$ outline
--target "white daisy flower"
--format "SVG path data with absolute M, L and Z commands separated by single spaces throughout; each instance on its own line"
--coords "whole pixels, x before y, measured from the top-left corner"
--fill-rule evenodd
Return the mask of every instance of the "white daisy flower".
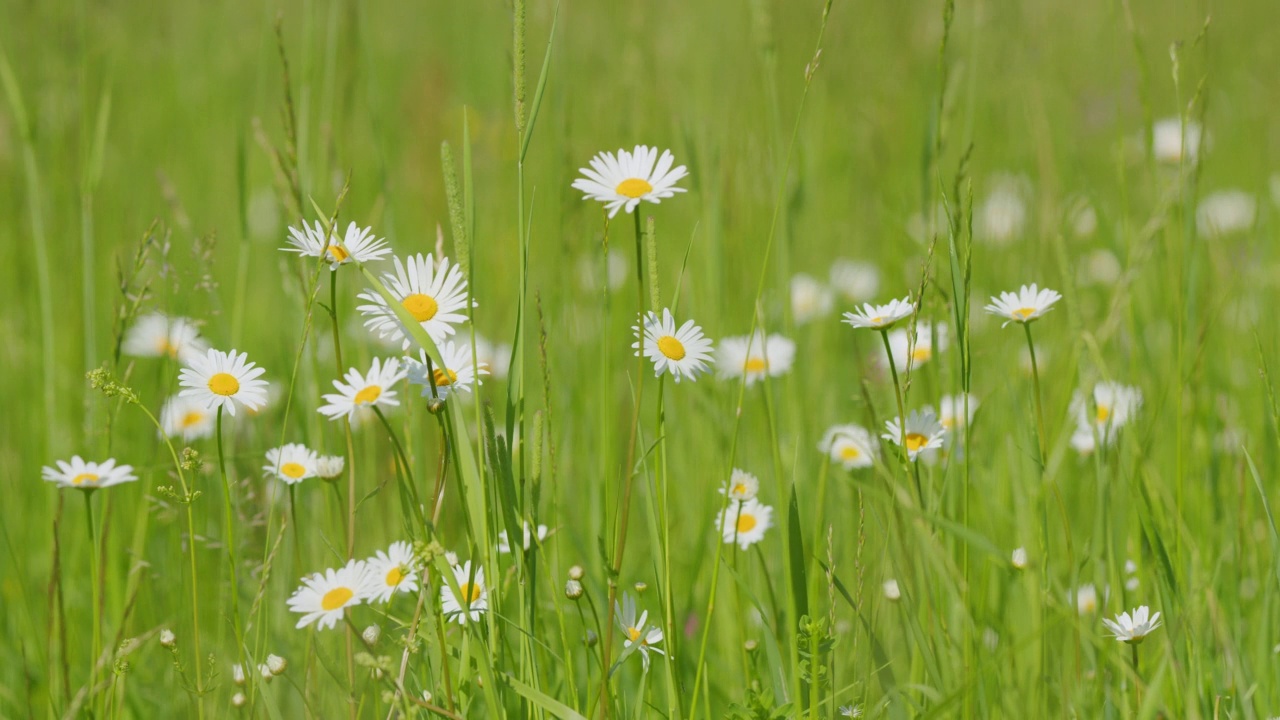
M 781 335 L 771 334 L 766 337 L 758 330 L 750 336 L 730 337 L 724 338 L 719 342 L 716 363 L 723 378 L 745 377 L 746 386 L 750 386 L 766 377 L 777 377 L 790 371 L 795 359 L 795 342 Z
M 946 431 L 931 407 L 911 411 L 906 420 L 905 427 L 905 443 L 909 460 L 915 461 L 922 452 L 943 447 Z M 886 431 L 881 437 L 899 446 L 903 444 L 904 430 L 899 418 L 896 418 L 885 422 Z
M 398 257 L 394 258 L 395 274 L 385 273 L 382 278 L 387 289 L 420 324 L 434 342 L 438 344 L 456 331 L 454 326 L 465 322 L 464 310 L 477 304 L 468 298 L 466 281 L 462 269 L 442 256 L 437 263 L 433 255 L 416 254 L 408 258 L 406 264 Z M 371 303 L 358 306 L 359 312 L 366 316 L 365 326 L 381 337 L 401 342 L 402 349 L 407 351 L 412 343 L 393 310 L 378 292 L 370 290 L 360 293 L 358 297 Z
M 1152 153 L 1158 161 L 1171 164 L 1179 164 L 1185 156 L 1188 163 L 1195 164 L 1201 146 L 1202 132 L 1200 125 L 1194 122 L 1188 122 L 1185 127 L 1185 139 L 1182 120 L 1178 117 L 1160 119 L 1153 125 L 1152 142 Z
M 326 236 L 321 221 L 316 221 L 313 227 L 309 227 L 304 220 L 301 231 L 293 227 L 288 227 L 290 247 L 280 248 L 284 251 L 297 253 L 301 256 L 318 258 L 323 255 L 329 262 L 331 270 L 336 270 L 341 265 L 352 261 L 363 263 L 379 260 L 392 252 L 384 239 L 379 239 L 374 236 L 370 227 L 362 229 L 355 223 L 351 221 L 343 238 L 338 238 L 336 233 L 331 232 Z
M 834 302 L 833 292 L 825 285 L 812 276 L 802 273 L 794 275 L 790 282 L 790 296 L 792 316 L 797 325 L 803 325 L 815 319 L 826 316 L 831 312 Z
M 1256 201 L 1253 195 L 1241 190 L 1224 190 L 1209 194 L 1200 201 L 1196 211 L 1196 222 L 1199 235 L 1208 238 L 1216 238 L 1243 232 L 1252 228 L 1257 214 Z
M 727 489 L 727 493 L 731 501 L 743 502 L 754 499 L 758 493 L 759 487 L 759 480 L 755 475 L 735 467 L 732 471 L 730 481 Z M 722 495 L 726 494 L 726 488 L 721 487 L 717 490 Z
M 1038 319 L 1048 312 L 1056 302 L 1063 297 L 1057 292 L 1048 288 L 1040 289 L 1035 283 L 1021 286 L 1018 292 L 1002 292 L 999 298 L 993 297 L 985 309 L 989 313 L 999 316 L 1006 320 L 1002 327 L 1012 322 L 1026 324 Z
M 960 394 L 945 396 L 939 401 L 939 418 L 942 425 L 948 432 L 953 430 L 962 429 L 972 421 L 980 404 L 977 398 L 970 394 Z M 966 413 L 966 400 L 968 408 Z
M 664 633 L 659 627 L 647 625 L 647 610 L 642 612 L 638 618 L 635 599 L 628 593 L 623 596 L 621 604 L 615 603 L 615 614 L 624 633 L 624 648 L 629 649 L 634 646 L 641 656 L 644 669 L 648 670 L 650 662 L 649 652 L 665 656 L 664 650 L 654 646 L 664 640 Z
M 715 520 L 716 527 L 721 531 L 724 542 L 728 544 L 736 542 L 742 550 L 746 550 L 752 545 L 762 540 L 766 532 L 771 526 L 772 507 L 762 504 L 755 498 L 742 502 L 731 501 Z
M 672 167 L 675 157 L 666 149 L 659 157 L 657 148 L 639 145 L 631 152 L 620 149 L 617 154 L 602 151 L 590 160 L 590 168 L 581 168 L 579 172 L 586 177 L 573 180 L 572 187 L 586 194 L 586 198 L 604 202 L 611 218 L 620 210 L 625 207 L 626 213 L 632 213 L 641 201 L 656 203 L 679 192 L 685 192 L 684 188 L 675 187 L 675 183 L 689 174 L 685 166 Z
M 840 258 L 832 263 L 829 273 L 830 286 L 846 299 L 855 302 L 865 302 L 876 296 L 880 283 L 880 271 L 873 263 Z
M 863 709 L 861 705 L 847 705 L 839 708 L 839 712 L 842 717 L 858 718 L 863 717 Z
M 909 296 L 900 299 L 891 300 L 888 304 L 880 305 L 864 304 L 862 308 L 855 312 L 844 312 L 844 322 L 855 328 L 868 328 L 878 330 L 886 330 L 893 327 L 900 321 L 909 317 L 915 312 Z
M 264 472 L 276 477 L 288 484 L 296 484 L 307 478 L 316 477 L 318 473 L 318 457 L 316 452 L 301 444 L 293 443 L 268 450 L 266 454 L 267 465 L 263 466 Z
M 454 575 L 463 599 L 461 603 L 447 584 L 443 584 L 441 590 L 442 610 L 447 620 L 464 625 L 469 621 L 474 622 L 479 620 L 481 616 L 487 609 L 487 590 L 484 584 L 484 567 L 476 567 L 474 579 L 471 575 L 471 561 L 466 561 L 463 565 L 454 565 Z
M 341 456 L 332 456 L 327 455 L 316 458 L 316 475 L 324 479 L 330 479 L 335 478 L 341 475 L 345 468 L 345 457 Z
M 1074 598 L 1077 609 L 1079 615 L 1090 615 L 1095 613 L 1098 608 L 1098 593 L 1096 587 L 1092 584 L 1084 584 L 1075 589 L 1074 593 Z
M 158 312 L 139 316 L 125 334 L 121 347 L 123 354 L 135 357 L 157 357 L 166 356 L 188 365 L 194 357 L 203 355 L 209 346 L 201 337 L 197 327 L 192 320 L 182 317 L 170 317 Z
M 1079 426 L 1073 432 L 1070 438 L 1070 446 L 1082 456 L 1087 456 L 1093 453 L 1096 449 L 1096 441 L 1092 427 L 1086 426 Z
M 1096 429 L 1096 436 L 1108 444 L 1115 439 L 1116 431 L 1125 425 L 1140 408 L 1144 399 L 1140 389 L 1114 382 L 1102 382 L 1095 385 L 1092 396 L 1092 407 L 1078 390 L 1075 394 L 1070 407 L 1077 418 L 1077 434 L 1081 435 L 1080 443 L 1084 443 L 1083 436 L 1087 434 L 1092 444 L 1094 432 L 1091 428 Z
M 233 417 L 236 413 L 237 404 L 243 404 L 248 410 L 255 410 L 266 404 L 268 398 L 267 382 L 259 378 L 266 371 L 247 360 L 247 353 L 238 353 L 233 348 L 229 353 L 209 348 L 205 355 L 194 355 L 180 372 L 179 379 L 182 389 L 178 396 L 193 398 L 208 410 L 224 409 Z
M 377 551 L 376 555 L 366 560 L 368 571 L 368 601 L 389 602 L 395 592 L 408 593 L 418 592 L 417 576 L 418 572 L 411 545 L 404 541 L 398 541 L 391 544 L 386 551 Z
M 343 618 L 346 608 L 361 604 L 370 592 L 367 564 L 362 560 L 352 559 L 342 568 L 329 570 L 302 578 L 303 583 L 287 601 L 290 610 L 304 615 L 295 626 L 299 629 L 318 621 L 318 629 L 333 628 Z
M 850 470 L 872 466 L 877 453 L 877 444 L 871 432 L 864 427 L 854 424 L 846 424 L 829 427 L 818 446 L 819 450 L 828 454 L 832 462 L 840 464 L 845 470 Z
M 674 319 L 669 309 L 664 309 L 661 318 L 653 312 L 646 313 L 643 318 L 643 329 L 639 326 L 632 327 L 638 341 L 631 346 L 638 352 L 651 359 L 655 365 L 655 377 L 668 371 L 678 383 L 684 378 L 695 379 L 711 360 L 712 343 L 692 320 L 687 321 L 677 329 Z
M 1160 612 L 1150 613 L 1148 606 L 1140 606 L 1129 613 L 1121 612 L 1114 621 L 1105 618 L 1102 623 L 1113 635 L 1117 641 L 1130 644 L 1139 644 L 1152 632 L 1160 627 Z
M 471 393 L 473 384 L 477 383 L 477 375 L 482 376 L 490 374 L 488 368 L 482 364 L 477 366 L 471 353 L 469 338 L 461 338 L 459 342 L 449 341 L 438 347 L 445 367 L 432 367 L 430 374 L 427 369 L 431 365 L 425 351 L 419 351 L 419 359 L 407 359 L 407 375 L 410 383 L 421 387 L 421 397 L 436 398 L 442 401 L 447 400 L 450 394 L 455 391 Z
M 174 395 L 165 402 L 161 409 L 159 420 L 165 436 L 170 437 L 180 436 L 186 442 L 210 436 L 215 432 L 215 414 L 211 412 L 201 403 L 193 398 Z
M 87 462 L 77 455 L 69 461 L 55 461 L 56 468 L 47 466 L 42 468 L 42 477 L 46 481 L 55 483 L 61 488 L 92 490 L 138 480 L 130 465 L 117 465 L 114 458 L 101 462 Z
M 895 602 L 901 599 L 901 592 L 899 584 L 896 579 L 887 579 L 882 584 L 882 591 L 886 599 Z
M 528 521 L 524 521 L 522 533 L 523 537 L 522 546 L 525 551 L 529 550 L 532 545 L 534 537 L 534 529 Z M 511 547 L 507 531 L 503 530 L 498 533 L 498 549 L 500 553 L 507 554 L 511 552 Z M 549 529 L 546 525 L 540 524 L 536 528 L 536 536 L 539 546 L 545 540 L 549 533 Z
M 944 351 L 948 345 L 948 326 L 940 323 L 936 326 L 936 347 L 934 337 L 935 328 L 928 323 L 921 322 L 916 325 L 916 340 L 913 346 L 910 342 L 907 328 L 901 328 L 891 331 L 888 335 L 889 345 L 897 372 L 905 372 L 909 366 L 916 367 L 930 360 L 936 352 Z M 878 360 L 883 363 L 883 357 Z
M 354 368 L 350 368 L 344 376 L 345 382 L 338 380 L 333 381 L 333 385 L 340 392 L 323 395 L 327 403 L 317 411 L 334 421 L 345 416 L 353 420 L 358 409 L 380 406 L 398 406 L 397 393 L 393 388 L 397 382 L 405 378 L 406 373 L 397 359 L 386 359 L 375 358 L 367 375 Z

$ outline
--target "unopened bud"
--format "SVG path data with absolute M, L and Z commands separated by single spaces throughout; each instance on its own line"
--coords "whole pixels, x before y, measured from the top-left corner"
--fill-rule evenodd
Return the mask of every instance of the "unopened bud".
M 749 639 L 744 642 L 744 649 L 748 652 L 752 652 L 756 650 L 758 646 L 758 642 L 753 639 Z
M 244 669 L 242 665 L 238 663 L 232 665 L 232 674 L 233 682 L 237 685 L 243 686 L 245 684 L 246 680 Z
M 581 598 L 584 592 L 583 586 L 577 580 L 571 579 L 566 582 L 565 590 L 565 594 L 568 599 L 575 600 Z
M 588 630 L 586 634 L 585 640 L 585 644 L 589 647 L 593 647 L 597 644 L 598 640 L 598 636 L 594 631 Z
M 159 641 L 162 646 L 166 648 L 171 649 L 176 646 L 176 635 L 168 628 L 162 630 L 159 637 Z
M 371 646 L 376 644 L 380 638 L 381 628 L 376 624 L 372 624 L 364 629 L 362 633 L 362 637 L 365 643 Z
M 231 700 L 232 704 L 237 708 L 242 707 L 246 704 L 247 700 L 245 695 L 240 692 L 236 692 L 233 696 Z
M 283 674 L 287 668 L 288 663 L 286 659 L 280 656 L 272 654 L 269 654 L 266 661 L 266 664 L 272 674 L 277 675 Z
M 274 675 L 267 664 L 263 663 L 258 666 L 259 673 L 262 677 L 264 682 L 270 682 L 274 677 Z
M 637 582 L 634 586 L 637 593 L 644 593 L 647 589 L 647 583 L 643 582 Z
M 585 570 L 579 565 L 572 565 L 567 572 L 570 579 L 578 581 L 582 580 L 585 575 Z

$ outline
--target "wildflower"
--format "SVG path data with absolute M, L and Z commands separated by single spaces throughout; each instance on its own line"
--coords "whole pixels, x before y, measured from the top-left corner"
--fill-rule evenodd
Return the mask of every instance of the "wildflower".
M 275 675 L 274 674 L 266 663 L 262 663 L 258 665 L 258 670 L 264 682 L 269 682 L 274 679 Z
M 207 410 L 224 409 L 234 417 L 238 403 L 250 410 L 256 410 L 267 403 L 267 382 L 259 378 L 266 371 L 247 360 L 247 353 L 238 353 L 233 349 L 229 353 L 210 348 L 205 355 L 193 355 L 179 374 L 180 397 L 192 397 Z
M 467 561 L 463 565 L 454 565 L 454 575 L 462 597 L 461 603 L 448 584 L 442 585 L 441 592 L 442 610 L 446 618 L 464 625 L 469 621 L 478 621 L 482 613 L 487 612 L 487 590 L 484 584 L 484 567 L 476 567 L 473 578 L 471 561 Z
M 342 456 L 334 456 L 324 455 L 316 458 L 315 474 L 326 480 L 335 478 L 341 475 L 345 467 L 345 458 Z
M 369 576 L 368 601 L 388 602 L 395 592 L 409 593 L 418 591 L 416 563 L 410 543 L 403 541 L 398 541 L 391 544 L 386 551 L 377 551 L 376 555 L 366 560 Z
M 159 642 L 161 646 L 172 650 L 176 645 L 176 636 L 171 630 L 166 628 L 161 631 L 159 637 Z
M 928 323 L 917 323 L 914 344 L 909 338 L 907 328 L 898 328 L 887 335 L 895 368 L 899 372 L 905 372 L 909 366 L 914 367 L 929 361 L 935 353 L 945 350 L 948 344 L 947 325 L 939 324 L 935 327 Z M 937 336 L 935 345 L 934 332 Z
M 280 656 L 273 654 L 269 654 L 266 661 L 266 664 L 272 674 L 277 676 L 282 674 L 286 671 L 288 663 L 286 659 Z
M 528 521 L 523 521 L 523 531 L 522 546 L 525 551 L 529 550 L 532 545 L 534 534 L 533 529 Z M 511 548 L 507 532 L 508 531 L 504 530 L 499 532 L 498 539 L 498 549 L 500 553 L 506 554 L 511 552 Z M 547 537 L 549 531 L 546 525 L 539 524 L 536 529 L 536 535 L 539 545 Z
M 1027 210 L 1025 196 L 1028 190 L 1026 179 L 1014 176 L 1003 175 L 997 177 L 990 193 L 974 211 L 975 234 L 980 238 L 996 246 L 1003 246 L 1015 239 L 1023 232 L 1027 219 Z
M 162 405 L 159 419 L 163 434 L 167 437 L 179 436 L 187 442 L 197 439 L 211 436 L 215 429 L 215 415 L 201 402 L 193 398 L 174 395 Z
M 642 326 L 633 327 L 637 340 L 632 346 L 637 352 L 652 360 L 655 366 L 655 377 L 668 371 L 678 383 L 684 378 L 695 379 L 697 375 L 705 370 L 710 360 L 711 341 L 705 337 L 701 329 L 690 319 L 677 329 L 674 319 L 669 309 L 664 309 L 661 318 L 654 312 L 647 312 L 642 319 Z
M 420 351 L 419 358 L 406 360 L 408 378 L 410 383 L 421 387 L 421 396 L 445 401 L 454 390 L 470 393 L 474 384 L 480 383 L 476 377 L 490 374 L 485 364 L 477 365 L 471 352 L 470 343 L 465 340 L 459 344 L 451 340 L 446 342 L 439 348 L 444 367 L 434 367 L 424 351 Z
M 939 418 L 942 425 L 948 432 L 963 428 L 971 422 L 980 403 L 972 394 L 961 394 L 945 396 L 939 401 Z
M 241 692 L 236 692 L 231 699 L 232 705 L 238 708 L 242 707 L 246 704 L 247 700 L 246 696 Z
M 855 424 L 846 424 L 829 427 L 818 445 L 819 450 L 828 454 L 832 462 L 838 463 L 847 470 L 873 466 L 876 455 L 876 443 L 872 433 L 865 428 Z
M 1047 313 L 1062 296 L 1055 291 L 1047 288 L 1041 289 L 1034 283 L 1030 285 L 1023 285 L 1017 293 L 1009 292 L 1002 292 L 999 298 L 991 297 L 991 303 L 984 308 L 987 312 L 1004 318 L 1005 322 L 1002 327 L 1014 322 L 1025 324 L 1035 321 Z
M 772 507 L 761 504 L 756 498 L 742 502 L 731 501 L 716 520 L 716 526 L 721 532 L 725 543 L 737 543 L 741 549 L 746 550 L 752 545 L 762 540 L 771 523 Z
M 568 575 L 571 579 L 580 580 L 585 576 L 585 571 L 583 567 L 579 565 L 572 565 L 568 571 Z
M 908 295 L 901 300 L 895 299 L 883 305 L 864 304 L 860 310 L 844 313 L 844 322 L 855 328 L 868 328 L 878 330 L 887 330 L 893 327 L 902 320 L 911 316 L 916 311 Z
M 246 681 L 246 677 L 243 665 L 239 663 L 232 664 L 232 676 L 234 684 L 242 687 Z
M 1079 615 L 1089 615 L 1096 612 L 1098 608 L 1098 593 L 1096 587 L 1092 584 L 1085 584 L 1078 587 L 1074 592 L 1077 609 Z
M 842 717 L 859 718 L 863 716 L 863 709 L 861 705 L 850 704 L 839 708 L 839 712 Z
M 370 646 L 376 645 L 381 636 L 381 629 L 379 625 L 375 623 L 368 626 L 362 631 L 361 636 L 363 642 Z
M 905 443 L 909 461 L 915 461 L 922 452 L 943 447 L 946 431 L 931 407 L 911 411 L 905 422 L 905 429 L 900 417 L 886 422 L 886 431 L 881 437 L 901 446 Z
M 620 604 L 615 604 L 615 614 L 625 635 L 624 648 L 629 649 L 633 647 L 640 653 L 644 668 L 647 672 L 650 663 L 649 652 L 665 656 L 664 651 L 654 646 L 664 640 L 664 634 L 660 628 L 646 625 L 648 611 L 643 611 L 637 619 L 637 607 L 634 599 L 630 594 L 625 594 Z
M 1256 216 L 1256 200 L 1252 195 L 1241 190 L 1225 190 L 1209 194 L 1200 201 L 1196 211 L 1197 232 L 1203 237 L 1214 238 L 1247 231 L 1253 226 Z
M 395 273 L 384 273 L 382 279 L 388 291 L 413 317 L 437 345 L 455 332 L 454 326 L 467 320 L 462 313 L 466 308 L 475 306 L 475 302 L 468 298 L 466 280 L 461 269 L 442 256 L 437 262 L 432 254 L 409 256 L 406 263 L 394 257 Z M 364 291 L 357 296 L 371 303 L 358 306 L 358 311 L 367 318 L 364 325 L 382 338 L 401 342 L 403 350 L 409 350 L 411 342 L 394 311 L 377 291 Z
M 137 318 L 125 334 L 121 347 L 123 354 L 135 357 L 168 357 L 188 365 L 193 358 L 204 354 L 209 346 L 200 337 L 198 329 L 192 320 L 182 317 L 170 317 L 160 313 L 148 313 Z
M 1113 635 L 1117 641 L 1130 644 L 1139 644 L 1152 632 L 1160 626 L 1160 611 L 1151 614 L 1147 606 L 1140 606 L 1129 613 L 1121 612 L 1114 621 L 1105 618 L 1102 623 Z
M 1157 161 L 1172 164 L 1179 164 L 1184 158 L 1191 164 L 1195 164 L 1201 144 L 1202 130 L 1198 123 L 1189 122 L 1184 125 L 1180 117 L 1172 117 L 1159 120 L 1153 125 L 1152 138 L 1152 152 Z
M 1140 389 L 1112 382 L 1102 382 L 1095 385 L 1092 395 L 1093 403 L 1092 412 L 1082 393 L 1077 391 L 1072 401 L 1071 408 L 1077 419 L 1077 437 L 1073 434 L 1073 445 L 1089 446 L 1092 450 L 1093 432 L 1106 443 L 1113 441 L 1117 430 L 1125 425 L 1140 408 L 1143 400 Z M 1089 435 L 1089 441 L 1085 441 L 1084 435 Z
M 1025 547 L 1018 547 L 1012 551 L 1011 558 L 1011 564 L 1015 569 L 1022 570 L 1027 568 L 1029 562 L 1028 553 Z
M 759 489 L 759 479 L 752 474 L 734 467 L 731 474 L 727 494 L 732 501 L 744 502 L 755 498 Z M 726 488 L 721 488 L 717 490 L 722 494 L 726 494 Z
M 584 593 L 584 589 L 581 583 L 578 580 L 570 579 L 566 582 L 565 589 L 565 594 L 568 599 L 575 600 L 581 598 Z
M 70 488 L 86 490 L 93 490 L 138 480 L 130 465 L 116 465 L 115 459 L 111 458 L 101 463 L 84 461 L 80 456 L 76 455 L 69 461 L 55 461 L 56 468 L 46 466 L 42 468 L 42 476 L 45 481 L 53 482 L 61 488 Z
M 901 599 L 901 591 L 898 582 L 894 579 L 887 579 L 882 584 L 882 592 L 887 599 L 895 602 Z
M 767 377 L 777 377 L 790 371 L 795 359 L 795 342 L 781 335 L 771 334 L 766 337 L 763 332 L 758 330 L 749 336 L 723 338 L 719 344 L 716 361 L 722 377 L 727 378 L 745 377 L 745 382 L 748 387 Z
M 872 263 L 841 258 L 832 263 L 829 273 L 830 287 L 846 299 L 855 302 L 864 302 L 874 297 L 878 293 L 880 282 L 880 274 L 878 268 Z
M 264 472 L 273 475 L 288 484 L 296 484 L 308 478 L 317 476 L 317 454 L 302 444 L 293 443 L 268 450 L 266 457 L 268 464 L 263 467 Z
M 350 223 L 343 237 L 340 240 L 335 232 L 326 233 L 323 225 L 317 220 L 312 228 L 302 221 L 302 231 L 292 227 L 288 227 L 290 247 L 280 248 L 284 251 L 297 253 L 301 256 L 318 258 L 323 255 L 330 265 L 330 270 L 337 270 L 340 265 L 353 261 L 363 263 L 378 260 L 392 252 L 385 240 L 376 238 L 370 228 L 360 229 L 355 222 Z
M 368 407 L 387 406 L 398 406 L 397 392 L 391 388 L 407 375 L 396 359 L 383 360 L 375 357 L 368 373 L 363 375 L 357 368 L 350 368 L 344 376 L 345 383 L 339 380 L 333 381 L 333 385 L 339 392 L 335 394 L 325 394 L 322 398 L 328 402 L 317 410 L 333 421 L 345 416 L 353 419 L 357 410 Z
M 579 172 L 584 176 L 573 181 L 572 187 L 584 193 L 586 198 L 604 202 L 611 219 L 623 207 L 627 213 L 632 213 L 642 200 L 657 204 L 679 192 L 685 192 L 684 188 L 675 187 L 675 183 L 689 174 L 683 165 L 673 168 L 674 156 L 665 149 L 659 158 L 658 149 L 638 144 L 631 153 L 619 148 L 617 155 L 603 151 L 591 159 L 589 168 L 581 168 Z
M 336 570 L 332 569 L 303 578 L 303 583 L 287 601 L 291 611 L 304 614 L 295 627 L 302 628 L 316 621 L 319 629 L 333 628 L 344 615 L 346 608 L 361 604 L 367 596 L 368 580 L 367 564 L 361 560 L 349 560 L 345 566 Z
M 831 311 L 833 304 L 833 295 L 830 289 L 808 274 L 797 274 L 790 280 L 790 293 L 792 316 L 797 325 L 803 325 L 817 318 L 826 316 Z

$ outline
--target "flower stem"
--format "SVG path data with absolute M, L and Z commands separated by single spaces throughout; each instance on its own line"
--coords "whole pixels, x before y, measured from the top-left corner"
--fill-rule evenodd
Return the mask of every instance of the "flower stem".
M 239 612 L 238 562 L 236 558 L 233 530 L 233 508 L 230 485 L 226 468 L 223 434 L 223 420 L 224 408 L 220 406 L 217 415 L 216 430 L 219 467 L 224 493 L 224 540 L 230 569 L 232 618 L 237 647 L 236 654 L 246 669 L 246 677 L 253 674 L 247 670 L 254 666 L 248 662 Z
M 92 616 L 93 629 L 92 644 L 93 650 L 90 663 L 90 678 L 88 688 L 90 696 L 90 706 L 94 707 L 92 698 L 97 681 L 97 665 L 102 652 L 101 611 L 101 600 L 100 595 L 98 557 L 99 552 L 91 502 L 92 489 L 82 492 L 85 500 L 87 529 L 89 535 L 91 562 L 91 578 Z
M 918 466 L 913 473 L 910 455 L 907 445 L 907 433 L 906 426 L 907 422 L 903 392 L 888 336 L 887 328 L 880 331 L 895 390 L 895 396 L 898 410 L 899 440 L 904 470 L 913 475 L 917 492 L 917 497 L 923 509 L 925 502 Z
M 1037 360 L 1029 323 L 1023 323 L 1027 341 L 1032 367 L 1035 409 L 1036 413 L 1039 460 L 1042 472 L 1047 461 L 1046 437 Z

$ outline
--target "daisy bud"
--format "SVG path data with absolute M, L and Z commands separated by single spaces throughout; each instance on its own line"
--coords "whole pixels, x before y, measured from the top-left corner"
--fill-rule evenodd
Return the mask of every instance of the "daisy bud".
M 574 565 L 569 568 L 568 573 L 570 579 L 579 581 L 582 580 L 585 574 L 585 570 L 579 565 Z
M 598 640 L 598 636 L 594 631 L 588 630 L 586 634 L 585 640 L 585 644 L 589 647 L 593 647 L 597 644 Z
M 641 582 L 637 582 L 634 587 L 637 593 L 644 593 L 647 589 L 647 583 Z
M 584 592 L 583 586 L 576 580 L 571 579 L 567 581 L 565 588 L 565 594 L 568 599 L 575 600 L 581 598 Z
M 258 666 L 258 670 L 262 677 L 264 682 L 270 682 L 274 677 L 274 675 L 267 664 L 263 663 Z
M 345 458 L 342 456 L 321 456 L 317 459 L 316 466 L 317 474 L 322 478 L 327 480 L 336 478 L 342 474 L 345 467 Z
M 233 695 L 231 702 L 232 701 L 233 706 L 238 707 L 236 708 L 242 707 L 246 704 L 247 700 L 245 694 L 238 692 Z
M 376 623 L 366 627 L 362 633 L 362 637 L 365 643 L 372 646 L 376 644 L 380 637 L 381 629 Z
M 1019 547 L 1012 551 L 1011 559 L 1011 563 L 1015 569 L 1022 570 L 1028 566 L 1028 553 L 1024 547 Z
M 424 702 L 431 702 L 433 695 L 430 691 L 424 690 L 422 694 L 422 698 Z
M 744 642 L 744 649 L 748 652 L 752 652 L 756 650 L 758 646 L 758 642 L 753 639 L 749 639 Z
M 244 669 L 242 665 L 238 663 L 232 665 L 232 672 L 233 682 L 237 685 L 243 686 L 245 684 L 246 680 Z
M 884 595 L 890 601 L 896 601 L 900 600 L 901 596 L 900 588 L 896 579 L 885 580 L 882 586 Z
M 288 664 L 286 659 L 280 656 L 272 654 L 269 654 L 266 661 L 267 666 L 273 675 L 279 675 L 284 673 Z
M 176 645 L 176 636 L 172 631 L 166 628 L 162 630 L 159 637 L 159 641 L 162 646 L 168 649 L 173 649 Z
M 430 398 L 427 403 L 428 412 L 434 415 L 438 414 L 445 407 L 445 401 L 438 398 Z

